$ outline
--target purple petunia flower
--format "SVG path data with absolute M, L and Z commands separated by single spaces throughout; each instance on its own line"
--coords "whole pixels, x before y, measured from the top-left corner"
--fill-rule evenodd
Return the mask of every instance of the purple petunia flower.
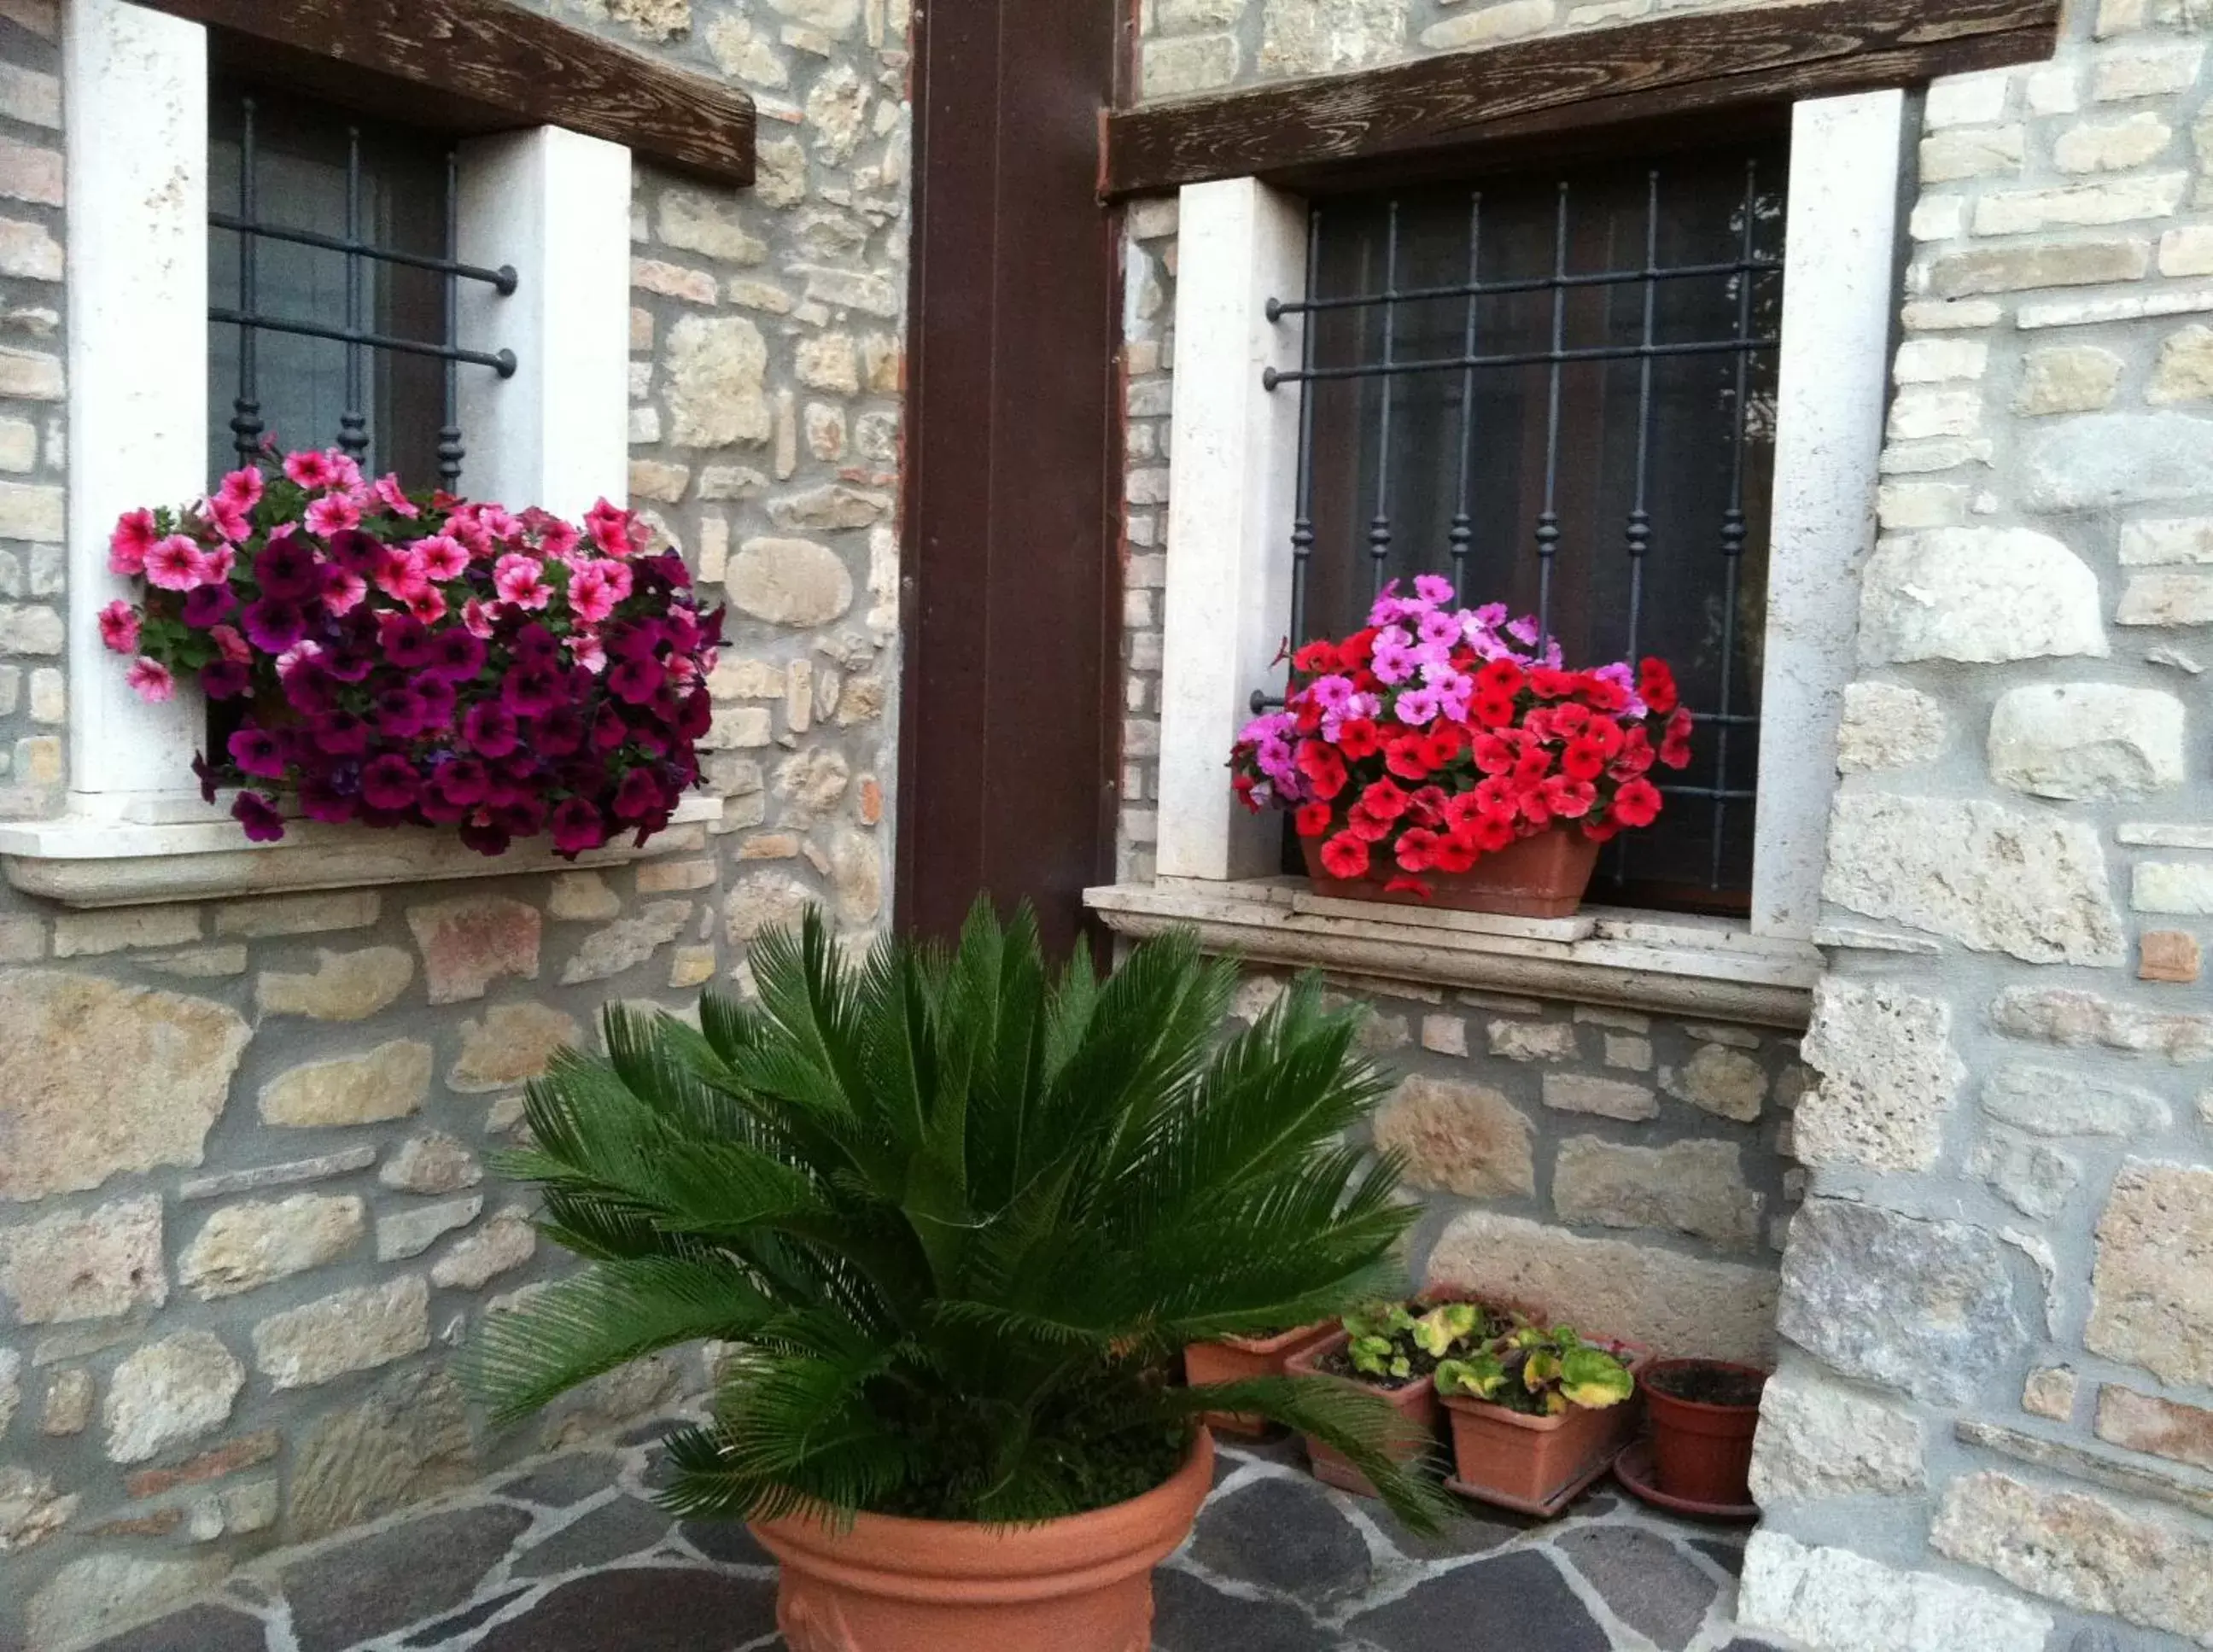
M 228 741 L 228 750 L 234 762 L 247 774 L 266 778 L 283 778 L 286 767 L 284 742 L 275 734 L 266 729 L 248 726 L 231 735 Z
M 561 674 L 549 664 L 519 664 L 508 673 L 502 684 L 501 705 L 517 716 L 540 716 L 562 704 L 566 695 L 566 684 Z
M 401 686 L 385 689 L 375 696 L 370 718 L 377 733 L 389 739 L 409 740 L 419 734 L 424 726 L 424 708 L 422 698 L 411 688 Z
M 226 660 L 217 660 L 203 668 L 200 678 L 203 691 L 210 700 L 223 701 L 234 698 L 245 692 L 250 684 L 250 670 L 247 665 Z
M 458 758 L 440 766 L 432 777 L 431 786 L 445 802 L 466 808 L 483 802 L 489 789 L 489 779 L 484 765 L 475 759 Z
M 551 815 L 553 847 L 561 854 L 570 856 L 601 847 L 608 838 L 607 828 L 597 808 L 582 798 L 571 798 L 557 806 Z
M 581 713 L 572 705 L 558 706 L 538 720 L 532 731 L 531 741 L 533 747 L 546 756 L 558 758 L 573 754 L 584 744 L 587 730 Z
M 463 627 L 455 626 L 439 633 L 431 639 L 427 670 L 446 681 L 460 684 L 476 677 L 483 668 L 486 655 L 485 644 Z
M 328 712 L 315 719 L 310 729 L 316 746 L 322 753 L 333 756 L 357 756 L 367 753 L 370 731 L 368 722 L 355 714 L 340 709 Z
M 236 595 L 228 583 L 217 582 L 200 585 L 185 594 L 182 606 L 182 618 L 186 625 L 204 631 L 223 620 L 237 606 Z
M 413 765 L 405 758 L 393 753 L 376 758 L 363 768 L 361 777 L 361 799 L 374 809 L 402 810 L 415 801 L 420 789 L 420 778 Z
M 281 839 L 284 834 L 283 820 L 271 801 L 253 791 L 243 791 L 235 798 L 231 813 L 240 822 L 247 838 L 254 842 L 272 842 Z
M 387 658 L 391 664 L 412 673 L 431 665 L 434 658 L 433 639 L 428 628 L 411 615 L 387 613 L 380 617 L 381 640 Z
M 352 820 L 357 813 L 357 800 L 353 796 L 340 792 L 328 779 L 314 777 L 303 777 L 297 789 L 302 814 L 310 820 L 327 823 L 338 823 Z
M 1424 726 L 1435 721 L 1440 710 L 1439 697 L 1434 690 L 1424 688 L 1400 694 L 1396 703 L 1395 715 L 1399 722 L 1415 727 Z
M 542 625 L 533 622 L 522 627 L 509 643 L 509 650 L 515 664 L 525 667 L 550 667 L 555 664 L 559 655 L 559 641 Z
M 269 655 L 283 655 L 302 641 L 306 633 L 305 613 L 297 602 L 265 597 L 246 607 L 241 621 L 248 640 L 256 649 Z
M 473 705 L 463 717 L 462 737 L 467 746 L 482 756 L 492 758 L 503 757 L 515 749 L 519 740 L 517 722 L 514 715 L 498 705 L 487 703 Z
M 253 563 L 254 577 L 263 599 L 293 603 L 321 594 L 324 588 L 323 575 L 313 550 L 287 528 L 273 534 Z
M 422 731 L 426 734 L 437 732 L 450 726 L 456 707 L 456 693 L 452 684 L 427 672 L 416 677 L 410 685 L 423 704 Z
M 658 661 L 649 656 L 626 655 L 610 668 L 606 679 L 610 693 L 629 704 L 643 704 L 650 701 L 661 687 L 667 674 Z
M 634 820 L 661 810 L 663 807 L 661 785 L 649 769 L 641 767 L 630 770 L 618 787 L 612 805 L 613 813 L 619 820 Z

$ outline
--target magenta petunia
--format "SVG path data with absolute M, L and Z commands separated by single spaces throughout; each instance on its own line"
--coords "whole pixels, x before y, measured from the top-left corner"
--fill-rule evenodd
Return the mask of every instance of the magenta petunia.
M 661 809 L 661 789 L 657 779 L 649 769 L 641 767 L 631 770 L 619 784 L 612 807 L 613 812 L 619 820 L 634 820 Z
M 424 707 L 422 697 L 408 687 L 398 686 L 385 689 L 375 695 L 370 715 L 371 724 L 381 736 L 395 740 L 411 740 L 421 732 L 425 723 Z
M 158 588 L 180 593 L 190 591 L 205 582 L 210 571 L 206 554 L 192 539 L 182 534 L 173 534 L 157 540 L 145 554 L 143 572 L 148 582 Z
M 484 802 L 491 785 L 484 764 L 472 758 L 458 758 L 442 765 L 432 777 L 431 785 L 446 802 L 466 808 Z
M 272 535 L 265 547 L 253 558 L 253 577 L 262 597 L 295 602 L 322 594 L 325 585 L 321 566 L 314 551 L 296 534 L 286 532 Z
M 284 742 L 269 730 L 250 726 L 231 735 L 226 747 L 233 760 L 246 774 L 265 778 L 283 778 L 287 766 Z
M 252 681 L 249 668 L 246 664 L 220 658 L 203 667 L 200 675 L 202 691 L 210 700 L 225 701 L 236 698 L 246 692 Z
M 247 839 L 256 842 L 274 842 L 284 836 L 283 819 L 271 801 L 251 791 L 242 791 L 234 802 L 231 814 L 240 821 Z
M 509 642 L 509 652 L 516 663 L 526 666 L 551 666 L 558 660 L 560 645 L 558 639 L 543 625 L 533 622 L 520 628 Z
M 197 629 L 210 629 L 228 617 L 237 606 L 236 595 L 227 583 L 202 584 L 186 594 L 182 606 L 182 617 L 186 624 Z
M 651 658 L 626 657 L 618 661 L 608 670 L 606 680 L 609 691 L 619 699 L 633 705 L 648 704 L 661 689 L 667 675 L 663 668 Z
M 142 656 L 135 660 L 126 674 L 125 682 L 141 699 L 149 703 L 160 703 L 168 701 L 174 693 L 174 677 L 168 666 L 149 657 Z
M 405 671 L 418 671 L 431 665 L 434 658 L 431 634 L 427 627 L 410 615 L 386 612 L 377 617 L 380 645 L 390 663 Z
M 448 683 L 463 683 L 473 679 L 482 671 L 488 653 L 483 642 L 464 627 L 441 631 L 432 639 L 424 668 Z
M 370 808 L 384 810 L 401 810 L 415 801 L 422 783 L 415 767 L 404 757 L 389 753 L 373 759 L 363 768 L 361 777 L 361 796 Z
M 515 716 L 497 704 L 483 703 L 472 707 L 464 716 L 461 735 L 468 747 L 481 755 L 492 758 L 503 757 L 515 750 L 519 738 L 518 725 Z
M 140 625 L 138 616 L 130 605 L 119 600 L 109 603 L 99 612 L 98 621 L 104 646 L 116 653 L 134 654 L 139 646 Z
M 265 599 L 248 605 L 241 618 L 245 636 L 255 649 L 265 654 L 282 655 L 296 644 L 305 637 L 305 616 L 296 603 Z
M 581 798 L 571 798 L 558 805 L 552 812 L 551 824 L 553 845 L 559 853 L 571 856 L 601 847 L 609 837 L 607 825 L 597 809 Z
M 110 538 L 109 570 L 123 577 L 135 577 L 143 573 L 146 557 L 161 538 L 154 512 L 140 509 L 123 515 Z
M 549 711 L 564 702 L 567 689 L 562 674 L 547 665 L 521 665 L 510 670 L 502 680 L 501 704 L 508 710 L 520 716 L 535 716 Z
M 310 730 L 315 744 L 321 752 L 334 756 L 357 756 L 367 753 L 371 730 L 368 721 L 353 713 L 342 709 L 331 711 L 315 719 Z

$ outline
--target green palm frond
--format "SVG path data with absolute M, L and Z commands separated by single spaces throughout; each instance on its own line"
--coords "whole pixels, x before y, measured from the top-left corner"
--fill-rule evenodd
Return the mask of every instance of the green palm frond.
M 1019 1523 L 1077 1512 L 1141 1493 L 1174 1471 L 1198 1411 L 1254 1411 L 1313 1433 L 1361 1465 L 1410 1521 L 1434 1517 L 1441 1496 L 1397 1461 L 1392 1412 L 1340 1385 L 1305 1381 L 1200 1393 L 1173 1386 L 1174 1359 L 1185 1342 L 1324 1319 L 1395 1286 L 1397 1247 L 1414 1212 L 1395 1198 L 1399 1163 L 1345 1145 L 1381 1082 L 1352 1052 L 1352 1024 L 1302 983 L 1251 1028 L 1222 1036 L 1235 970 L 1180 934 L 1142 945 L 1101 981 L 1082 951 L 1056 974 L 1027 911 L 1004 925 L 980 902 L 951 950 L 891 938 L 850 956 L 817 914 L 752 947 L 758 1003 L 704 997 L 698 1026 L 616 1007 L 603 1020 L 604 1057 L 565 1052 L 526 1094 L 530 1145 L 502 1162 L 542 1190 L 544 1233 L 587 1260 L 588 1271 L 485 1320 L 465 1364 L 474 1390 L 506 1417 L 638 1356 L 706 1337 L 729 1345 L 710 1422 L 674 1440 L 667 1504 L 682 1514 L 755 1518 L 811 1509 L 834 1520 L 860 1510 Z

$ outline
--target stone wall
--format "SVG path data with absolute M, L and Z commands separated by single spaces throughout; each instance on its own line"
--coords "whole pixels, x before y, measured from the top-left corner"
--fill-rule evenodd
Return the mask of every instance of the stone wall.
M 897 482 L 907 199 L 905 12 L 880 0 L 613 0 L 558 8 L 568 21 L 747 88 L 762 113 L 759 183 L 751 192 L 706 189 L 642 166 L 636 180 L 632 498 L 732 606 L 708 765 L 723 820 L 669 831 L 635 867 L 78 913 L 0 889 L 0 1007 L 11 1081 L 0 1104 L 0 1648 L 57 1652 L 198 1588 L 259 1550 L 318 1536 L 481 1475 L 491 1465 L 631 1417 L 702 1380 L 693 1362 L 668 1358 L 608 1379 L 532 1426 L 496 1436 L 469 1415 L 446 1368 L 475 1319 L 562 1265 L 530 1229 L 523 1194 L 486 1173 L 485 1155 L 513 1140 L 522 1082 L 612 999 L 680 1005 L 713 981 L 742 988 L 746 942 L 819 900 L 855 936 L 887 921 L 896 652 Z M 0 813 L 54 814 L 64 794 L 64 397 L 63 145 L 54 0 L 0 0 Z
M 1765 1411 L 1754 1484 L 1766 1516 L 1749 1554 L 1742 1617 L 1824 1652 L 2099 1652 L 2213 1643 L 2213 1033 L 2199 962 L 2213 911 L 2213 805 L 2202 686 L 2213 639 L 2213 134 L 2204 9 L 2182 0 L 2073 0 L 2051 63 L 1937 82 L 1924 102 L 1875 552 L 1863 571 L 1860 680 L 1850 690 L 1826 889 L 1830 966 L 1802 1050 L 1820 1083 L 1742 1161 L 1754 1189 L 1811 1185 L 1787 1234 L 1777 1311 L 1783 1358 Z M 1564 1250 L 1560 1187 L 1582 1155 L 1510 1063 L 1488 1054 L 1493 1019 L 1400 984 L 1362 989 L 1416 1079 L 1384 1116 L 1419 1119 L 1417 1151 L 1458 1153 L 1488 1130 L 1494 1163 L 1424 1224 L 1442 1260 L 1466 1225 Z M 1411 0 L 1155 0 L 1145 14 L 1145 94 L 1167 95 L 1643 15 L 1652 5 Z M 1149 199 L 1128 214 L 1126 690 L 1119 875 L 1151 879 L 1173 344 L 1175 207 Z M 1680 1154 L 1688 1113 L 1603 1125 L 1611 1147 Z M 1410 1052 L 1425 1014 L 1466 1020 L 1466 1059 Z M 1432 1075 L 1501 1090 L 1515 1106 L 1428 1099 Z M 1556 1005 L 1542 1019 L 1587 1040 L 1606 1034 Z M 1650 1033 L 1662 1064 L 1688 1053 L 1664 1022 Z M 1513 1113 L 1537 1117 L 1525 1173 Z M 1806 1171 L 1759 1159 L 1783 1149 Z

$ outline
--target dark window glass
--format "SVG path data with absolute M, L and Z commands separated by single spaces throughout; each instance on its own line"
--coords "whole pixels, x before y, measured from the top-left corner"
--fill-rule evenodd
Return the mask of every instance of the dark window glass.
M 447 152 L 436 137 L 257 88 L 218 85 L 211 94 L 210 205 L 215 211 L 343 240 L 349 235 L 349 156 L 357 131 L 359 163 L 354 229 L 359 243 L 432 258 L 449 258 Z M 257 400 L 263 434 L 285 450 L 338 445 L 357 414 L 365 469 L 398 472 L 410 488 L 437 485 L 439 430 L 444 421 L 443 364 L 436 359 L 257 328 L 252 393 L 241 386 L 241 326 L 211 322 L 210 472 L 217 476 L 240 464 L 235 427 L 241 396 Z M 338 250 L 210 228 L 210 302 L 216 310 L 240 310 L 244 255 L 253 257 L 254 312 L 273 318 L 436 343 L 445 336 L 444 278 L 437 271 L 348 255 Z M 253 100 L 254 177 L 250 212 L 241 175 L 247 99 Z M 358 286 L 358 321 L 350 327 L 349 265 Z
M 1322 200 L 1315 210 L 1314 338 L 1307 475 L 1314 544 L 1301 599 L 1304 635 L 1341 634 L 1359 627 L 1378 583 L 1431 571 L 1455 577 L 1464 600 L 1541 616 L 1573 668 L 1647 653 L 1669 660 L 1700 722 L 1693 766 L 1667 779 L 1675 793 L 1657 826 L 1623 836 L 1601 860 L 1594 899 L 1722 912 L 1748 909 L 1765 594 L 1777 335 L 1781 316 L 1784 155 L 1772 147 L 1481 180 L 1477 185 Z M 1332 301 L 1438 290 L 1443 295 L 1328 308 Z M 1644 271 L 1710 267 L 1706 274 L 1647 280 Z

